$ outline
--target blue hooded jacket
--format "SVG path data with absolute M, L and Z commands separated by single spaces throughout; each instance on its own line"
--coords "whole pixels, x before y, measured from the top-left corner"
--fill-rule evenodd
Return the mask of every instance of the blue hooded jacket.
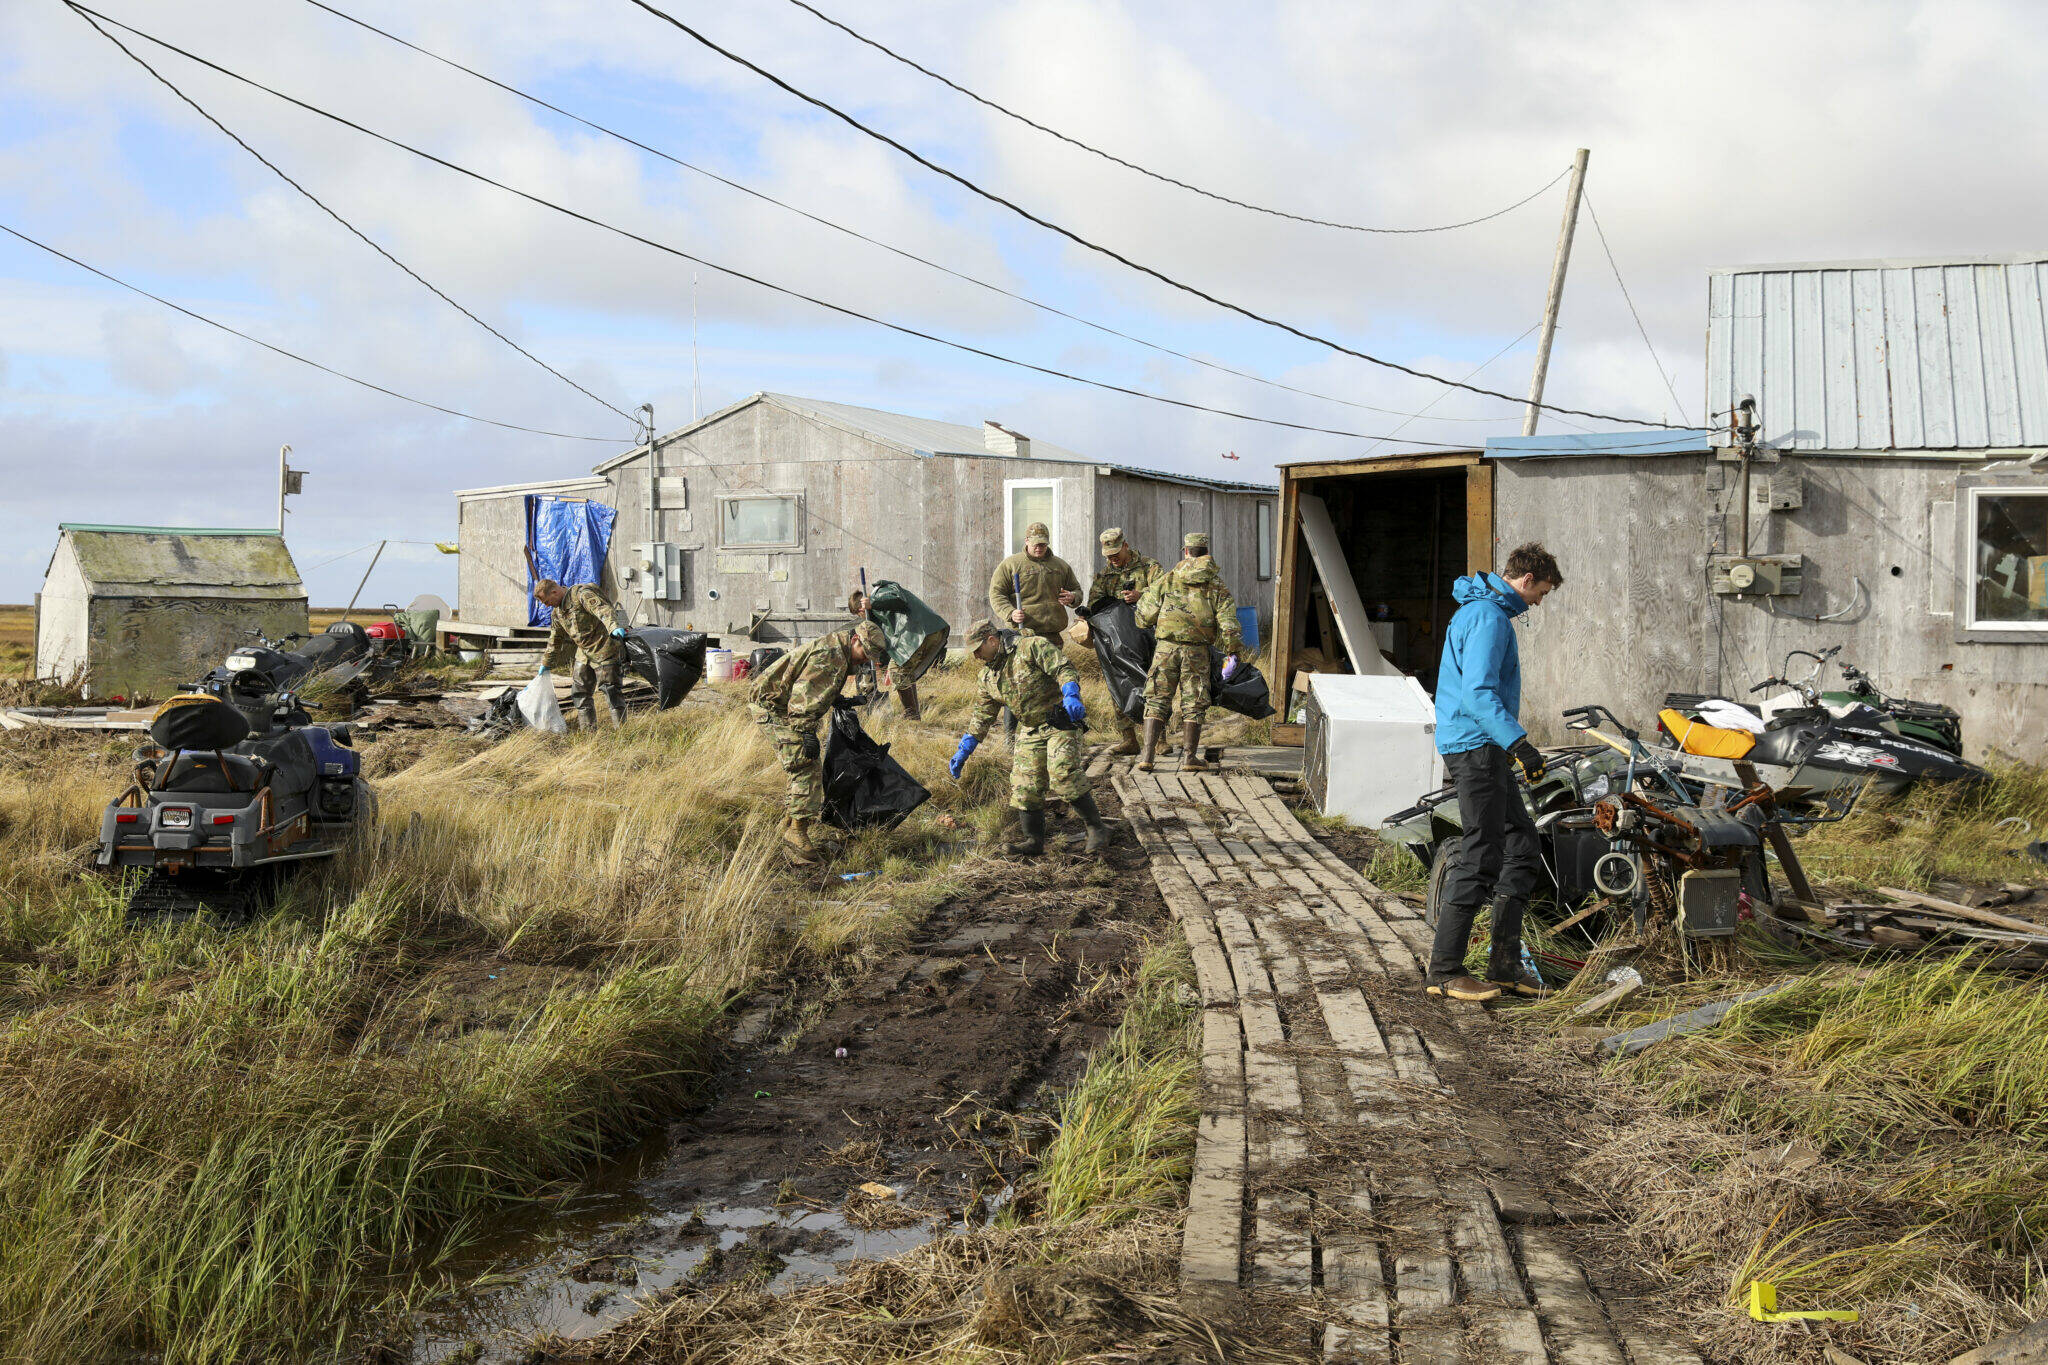
M 1517 643 L 1511 621 L 1529 606 L 1507 582 L 1493 573 L 1477 573 L 1457 579 L 1452 594 L 1460 606 L 1449 625 L 1439 667 L 1436 694 L 1436 748 L 1441 755 L 1457 754 L 1493 744 L 1506 750 L 1525 737 L 1526 731 L 1519 722 L 1520 676 Z

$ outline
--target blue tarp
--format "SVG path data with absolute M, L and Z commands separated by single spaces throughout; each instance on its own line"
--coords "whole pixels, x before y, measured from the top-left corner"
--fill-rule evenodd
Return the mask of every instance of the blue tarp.
M 529 623 L 537 627 L 551 624 L 552 610 L 531 597 L 535 577 L 550 578 L 567 586 L 598 583 L 617 514 L 615 508 L 596 502 L 530 494 L 526 498 L 527 540 L 533 556 L 529 571 Z

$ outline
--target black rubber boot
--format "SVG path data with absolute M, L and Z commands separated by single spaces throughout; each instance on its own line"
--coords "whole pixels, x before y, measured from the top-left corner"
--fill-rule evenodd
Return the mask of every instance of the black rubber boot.
M 1018 837 L 1006 846 L 1007 852 L 1014 856 L 1035 856 L 1043 853 L 1046 834 L 1046 823 L 1045 812 L 1042 808 L 1018 811 Z
M 1104 820 L 1091 792 L 1072 799 L 1069 803 L 1075 813 L 1081 817 L 1087 829 L 1086 844 L 1083 852 L 1090 856 L 1099 855 L 1109 847 L 1113 838 L 1113 832 Z

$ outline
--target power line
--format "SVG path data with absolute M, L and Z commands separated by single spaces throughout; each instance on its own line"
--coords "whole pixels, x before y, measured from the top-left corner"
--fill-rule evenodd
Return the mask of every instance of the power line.
M 1248 319 L 1368 363 L 1433 382 L 1508 401 L 1525 409 L 1532 405 L 1527 398 L 1476 387 L 1366 353 L 1220 297 L 1176 279 L 1034 213 L 929 158 L 822 99 L 801 90 L 752 61 L 724 47 L 646 0 L 629 0 L 633 4 L 677 29 L 708 49 L 753 72 L 797 98 L 829 114 L 867 136 L 890 147 L 929 170 L 1047 230 L 1169 286 Z M 1541 410 L 1639 426 L 1668 428 L 1671 424 L 1536 403 Z
M 1589 215 L 1610 265 L 1611 270 L 1653 362 L 1682 419 L 1686 418 L 1685 406 L 1676 393 L 1674 384 L 1658 357 L 1651 339 L 1633 302 L 1595 212 L 1589 195 L 1582 192 Z
M 411 396 L 344 372 L 267 342 L 162 297 L 67 254 L 0 222 L 0 231 L 116 285 L 149 299 L 188 317 L 289 359 L 381 394 L 452 416 L 523 433 L 613 445 L 620 444 L 615 437 L 585 436 L 533 428 L 483 417 Z
M 584 127 L 766 203 L 905 259 L 1052 315 L 1132 343 L 1222 373 L 1304 396 L 1390 416 L 1414 415 L 1303 388 L 1188 353 L 1093 320 L 953 268 L 811 212 L 627 135 L 417 44 L 319 0 L 305 0 L 311 6 Z M 1441 418 L 1436 420 L 1481 423 L 1513 420 L 1511 413 L 1496 417 Z
M 71 0 L 65 2 L 134 35 L 292 105 L 459 174 L 591 226 L 770 291 L 895 332 L 1036 373 L 1179 408 L 1294 430 L 1371 440 L 1375 435 L 1255 415 L 1198 403 L 1044 366 L 881 318 L 813 296 L 693 254 L 520 189 L 376 131 L 280 91 Z M 1409 444 L 1461 448 L 1443 443 L 1410 440 Z
M 605 400 L 530 352 L 426 279 L 360 230 L 238 135 L 94 19 L 82 13 L 80 17 L 98 33 L 213 126 L 359 240 L 453 308 L 513 350 L 580 393 L 627 420 L 634 421 L 634 415 Z
M 1448 231 L 1483 223 L 1507 214 L 1542 195 L 1571 172 L 1568 166 L 1534 192 L 1495 212 L 1460 222 L 1431 227 L 1397 228 L 1364 226 L 1305 215 L 1252 203 L 1210 190 L 1138 164 L 1048 126 L 984 96 L 865 35 L 802 0 L 791 0 L 792 4 L 869 47 L 997 113 L 1086 152 L 1147 177 L 1231 206 L 1293 221 L 1352 232 L 1389 235 L 1412 235 Z
M 1466 374 L 1465 379 L 1471 379 L 1517 346 L 1541 325 L 1540 320 Z M 1360 457 L 1369 456 L 1381 445 L 1392 439 L 1411 421 L 1424 417 L 1430 408 L 1450 395 L 1450 390 L 1445 390 L 1432 399 L 1423 409 L 1399 425 L 1390 433 L 1367 448 Z M 1435 418 L 1439 421 L 1460 419 Z

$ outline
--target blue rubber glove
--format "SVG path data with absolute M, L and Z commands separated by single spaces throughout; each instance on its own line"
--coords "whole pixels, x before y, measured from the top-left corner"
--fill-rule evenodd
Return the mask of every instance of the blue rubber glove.
M 1085 716 L 1085 710 L 1080 693 L 1080 684 L 1076 681 L 1070 681 L 1062 685 L 1063 707 L 1069 720 L 1077 725 L 1083 723 Z
M 547 665 L 543 664 L 538 669 L 537 676 L 545 676 L 551 671 Z
M 610 633 L 612 637 L 622 639 L 627 635 L 626 629 L 622 626 L 618 626 L 611 629 Z
M 1226 657 L 1221 668 L 1221 676 L 1224 681 L 1228 682 L 1233 676 L 1237 669 L 1239 662 L 1238 657 L 1234 654 Z
M 966 762 L 978 746 L 979 741 L 972 734 L 963 735 L 957 751 L 948 764 L 949 774 L 954 780 L 958 780 Z

